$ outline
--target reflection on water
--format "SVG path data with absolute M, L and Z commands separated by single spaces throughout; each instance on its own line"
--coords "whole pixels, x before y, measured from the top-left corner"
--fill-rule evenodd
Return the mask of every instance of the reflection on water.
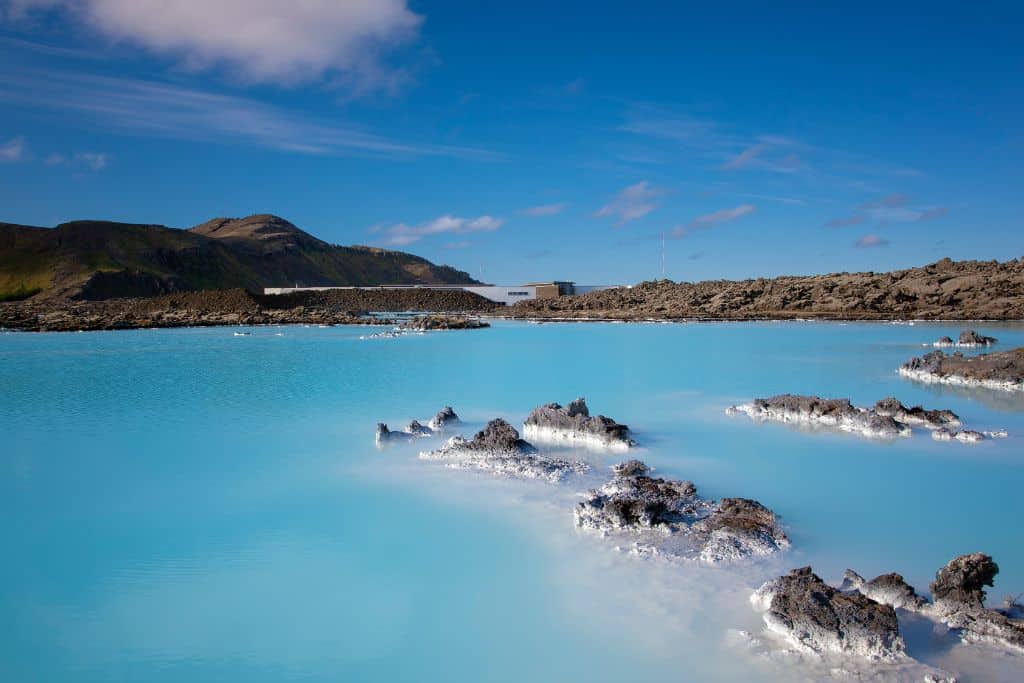
M 832 581 L 848 566 L 868 576 L 897 570 L 923 591 L 937 568 L 956 554 L 984 549 L 1002 568 L 993 596 L 1024 590 L 1024 549 L 1017 538 L 1022 511 L 1024 410 L 1016 397 L 908 382 L 893 372 L 921 344 L 959 328 L 859 324 L 541 325 L 498 323 L 489 331 L 359 341 L 366 329 L 258 328 L 239 338 L 229 329 L 144 331 L 67 335 L 4 335 L 0 340 L 0 516 L 7 561 L 0 564 L 0 676 L 4 681 L 213 680 L 413 681 L 630 680 L 792 680 L 795 665 L 807 679 L 825 675 L 821 665 L 763 654 L 738 632 L 761 633 L 746 596 L 764 579 L 805 563 Z M 615 455 L 576 450 L 595 470 L 556 486 L 451 470 L 415 458 L 423 442 L 376 450 L 372 431 L 377 420 L 400 424 L 452 403 L 469 433 L 497 415 L 519 424 L 534 405 L 585 395 L 592 407 L 634 427 L 642 457 L 662 475 L 692 479 L 707 497 L 755 497 L 782 514 L 794 549 L 769 561 L 727 569 L 640 559 L 612 549 L 609 541 L 573 529 L 571 510 L 581 490 L 602 482 Z M 848 397 L 861 406 L 893 394 L 905 403 L 953 409 L 973 428 L 1006 427 L 1012 438 L 973 446 L 933 442 L 925 437 L 880 443 L 830 431 L 809 432 L 723 416 L 728 404 L 782 392 Z M 1012 678 L 1020 660 L 934 638 L 923 623 L 906 622 L 910 652 L 929 663 L 987 680 Z M 1007 347 L 1024 344 L 1024 328 L 985 328 Z

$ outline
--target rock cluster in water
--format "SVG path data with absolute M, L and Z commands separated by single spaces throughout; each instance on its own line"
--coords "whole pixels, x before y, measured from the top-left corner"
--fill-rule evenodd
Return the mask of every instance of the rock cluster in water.
M 928 383 L 941 383 L 973 387 L 981 387 L 1009 391 L 1024 391 L 1024 347 L 1008 351 L 988 353 L 969 357 L 957 352 L 948 355 L 941 351 L 934 351 L 912 359 L 900 367 L 899 372 L 902 376 Z
M 529 415 L 524 424 L 524 435 L 531 439 L 547 441 L 562 441 L 620 450 L 624 450 L 636 444 L 629 436 L 629 427 L 603 415 L 591 416 L 584 398 L 578 398 L 565 407 L 557 403 L 551 403 L 535 408 Z
M 413 318 L 402 323 L 397 327 L 401 330 L 414 331 L 455 330 L 481 329 L 491 327 L 488 322 L 475 318 L 460 316 L 427 315 Z
M 931 345 L 937 347 L 964 347 L 971 348 L 995 345 L 999 341 L 993 337 L 982 335 L 973 330 L 963 330 L 956 341 L 947 336 L 942 337 Z
M 413 439 L 430 436 L 460 422 L 459 417 L 450 406 L 445 406 L 425 425 L 414 419 L 402 430 L 390 430 L 385 422 L 377 423 L 376 429 L 375 440 L 378 445 L 393 441 L 407 441 Z
M 871 438 L 893 438 L 913 435 L 912 427 L 921 427 L 932 431 L 933 439 L 943 441 L 956 440 L 966 443 L 974 443 L 990 438 L 1001 438 L 1007 436 L 1005 431 L 980 432 L 972 430 L 960 430 L 961 420 L 957 414 L 949 410 L 930 410 L 919 406 L 907 407 L 894 397 L 883 398 L 871 408 L 856 407 L 847 399 L 826 399 L 815 396 L 804 396 L 786 394 L 763 399 L 755 399 L 752 403 L 729 407 L 725 413 L 729 415 L 744 413 L 756 420 L 787 422 L 829 427 Z
M 828 652 L 855 655 L 874 659 L 893 660 L 902 656 L 906 650 L 894 607 L 880 603 L 858 592 L 842 592 L 827 584 L 808 567 L 791 570 L 789 574 L 767 582 L 754 592 L 751 599 L 756 608 L 762 610 L 767 629 L 782 635 L 803 649 L 819 653 Z
M 763 612 L 767 628 L 814 652 L 854 654 L 874 659 L 892 660 L 903 656 L 905 646 L 899 627 L 897 610 L 916 613 L 941 623 L 958 633 L 964 642 L 983 642 L 1024 651 L 1024 608 L 1009 598 L 1001 609 L 984 608 L 985 586 L 991 586 L 999 568 L 987 554 L 975 553 L 955 558 L 939 570 L 930 586 L 933 603 L 919 595 L 899 574 L 891 573 L 867 580 L 852 570 L 846 571 L 842 585 L 837 589 L 825 583 L 807 567 L 793 570 L 789 574 L 765 583 L 751 597 L 752 603 Z
M 442 461 L 449 467 L 479 469 L 517 477 L 557 481 L 572 473 L 581 473 L 589 469 L 585 463 L 550 457 L 540 454 L 534 446 L 521 438 L 518 432 L 506 421 L 499 418 L 491 421 L 470 440 L 455 435 L 438 450 L 420 452 L 420 459 Z
M 745 413 L 754 419 L 818 425 L 842 430 L 873 438 L 889 438 L 910 436 L 912 431 L 908 425 L 898 422 L 893 415 L 884 415 L 873 410 L 854 406 L 849 399 L 827 399 L 815 396 L 785 394 L 767 398 L 757 398 L 752 403 L 729 407 L 726 414 Z
M 651 477 L 647 466 L 639 460 L 631 460 L 614 466 L 614 479 L 599 488 L 590 491 L 585 499 L 577 505 L 574 511 L 576 526 L 605 533 L 657 531 L 666 536 L 686 537 L 689 552 L 706 562 L 713 563 L 769 554 L 789 546 L 789 542 L 774 513 L 756 501 L 740 498 L 726 498 L 717 503 L 698 497 L 696 486 L 692 482 Z

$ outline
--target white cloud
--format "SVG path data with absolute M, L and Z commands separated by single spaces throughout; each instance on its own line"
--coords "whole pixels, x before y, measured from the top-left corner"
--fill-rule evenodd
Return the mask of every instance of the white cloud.
M 598 217 L 613 217 L 617 219 L 615 226 L 620 227 L 630 221 L 638 219 L 650 213 L 657 208 L 656 198 L 665 193 L 662 189 L 650 186 L 649 181 L 642 181 L 625 188 L 608 204 L 602 207 L 594 215 Z
M 44 161 L 45 165 L 55 166 L 82 167 L 97 171 L 101 170 L 106 167 L 108 160 L 107 155 L 103 153 L 89 152 L 81 152 L 68 156 L 57 153 L 49 155 Z
M 872 234 L 864 236 L 855 242 L 854 246 L 858 248 L 863 248 L 884 247 L 890 245 L 890 241 L 878 235 Z
M 384 242 L 389 245 L 396 246 L 404 246 L 418 241 L 428 236 L 440 234 L 464 234 L 478 232 L 492 232 L 497 230 L 505 223 L 502 219 L 487 215 L 483 215 L 476 218 L 465 218 L 448 215 L 443 215 L 429 222 L 411 226 L 403 223 L 387 227 L 374 229 L 374 232 L 381 232 L 386 236 Z
M 696 217 L 687 226 L 676 226 L 671 232 L 671 238 L 680 239 L 697 230 L 710 228 L 715 225 L 735 220 L 752 213 L 756 210 L 756 206 L 749 204 L 744 204 L 739 206 L 714 212 Z
M 19 161 L 23 158 L 26 148 L 25 139 L 22 137 L 16 137 L 4 143 L 0 144 L 0 161 L 5 162 L 15 162 Z
M 279 0 L 12 0 L 6 14 L 17 21 L 32 10 L 59 11 L 114 40 L 123 41 L 180 61 L 187 68 L 223 67 L 251 81 L 298 83 L 328 77 L 344 79 L 358 89 L 390 86 L 395 74 L 384 62 L 384 54 L 416 39 L 423 18 L 410 10 L 406 0 L 300 0 L 292 3 Z
M 562 212 L 566 205 L 563 203 L 559 203 L 555 204 L 534 206 L 524 209 L 522 213 L 527 216 L 536 217 L 556 215 Z
M 22 69 L 18 73 L 0 69 L 0 97 L 5 103 L 52 109 L 94 119 L 105 128 L 111 127 L 165 138 L 215 143 L 240 143 L 305 154 L 374 156 L 381 157 L 451 156 L 464 158 L 493 159 L 497 155 L 481 150 L 441 145 L 403 143 L 382 137 L 353 126 L 313 119 L 301 113 L 280 108 L 249 98 L 231 96 L 152 81 L 110 77 L 51 69 Z

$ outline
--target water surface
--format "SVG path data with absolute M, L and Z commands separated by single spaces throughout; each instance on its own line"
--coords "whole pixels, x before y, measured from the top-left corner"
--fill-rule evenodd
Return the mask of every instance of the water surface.
M 366 328 L 253 328 L 242 338 L 231 328 L 65 334 L 0 334 L 0 540 L 7 552 L 0 566 L 0 679 L 14 681 L 301 681 L 742 680 L 787 676 L 735 646 L 733 630 L 760 631 L 760 619 L 747 606 L 748 591 L 772 575 L 807 563 L 829 581 L 849 566 L 868 576 L 896 570 L 923 591 L 940 565 L 959 553 L 983 550 L 1002 567 L 992 598 L 1024 591 L 1024 551 L 1020 537 L 1024 483 L 1024 396 L 914 384 L 895 375 L 899 364 L 957 326 L 816 323 L 546 324 L 499 322 L 492 329 L 361 341 Z M 453 471 L 416 460 L 416 446 L 375 449 L 373 424 L 426 418 L 450 402 L 473 430 L 497 415 L 519 424 L 534 405 L 586 396 L 592 408 L 631 425 L 643 447 L 638 453 L 662 475 L 691 478 L 705 495 L 755 497 L 782 515 L 795 547 L 775 560 L 729 569 L 651 562 L 613 551 L 609 542 L 574 531 L 570 509 L 581 489 L 605 475 L 554 486 Z M 1007 428 L 1011 438 L 977 445 L 932 442 L 927 433 L 882 444 L 844 434 L 814 433 L 722 414 L 728 404 L 786 391 L 844 397 L 869 405 L 890 394 L 907 403 L 954 409 L 974 429 Z M 980 680 L 1016 677 L 1020 661 L 950 645 L 918 629 L 908 635 L 914 655 Z M 1000 349 L 1024 345 L 1024 327 L 987 324 L 976 329 L 1000 338 Z M 601 469 L 616 457 L 580 453 Z

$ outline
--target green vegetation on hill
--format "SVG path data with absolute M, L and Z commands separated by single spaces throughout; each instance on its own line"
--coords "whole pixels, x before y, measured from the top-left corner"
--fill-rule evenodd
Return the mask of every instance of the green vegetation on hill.
M 285 220 L 268 214 L 239 219 L 215 219 L 186 231 L 159 226 L 95 221 L 74 221 L 51 229 L 0 223 L 0 301 L 23 299 L 31 296 L 100 299 L 156 295 L 161 293 L 242 287 L 256 291 L 275 286 L 407 284 L 470 284 L 476 282 L 466 273 L 447 266 L 439 266 L 411 254 L 366 247 L 337 247 L 311 236 Z

